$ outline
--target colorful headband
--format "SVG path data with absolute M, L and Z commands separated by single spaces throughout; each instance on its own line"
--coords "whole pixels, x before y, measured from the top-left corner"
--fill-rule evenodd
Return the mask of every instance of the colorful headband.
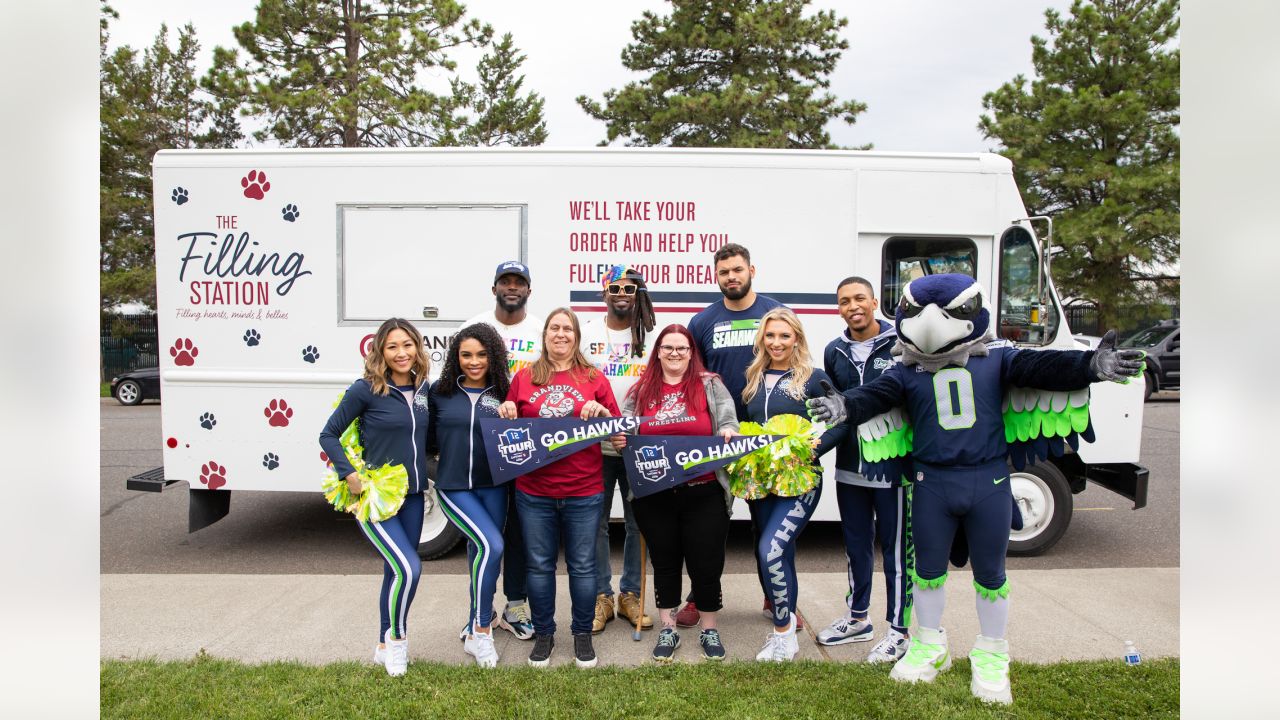
M 608 285 L 624 279 L 635 281 L 642 289 L 645 282 L 643 275 L 633 268 L 622 265 L 613 265 L 602 275 L 602 287 L 607 287 Z

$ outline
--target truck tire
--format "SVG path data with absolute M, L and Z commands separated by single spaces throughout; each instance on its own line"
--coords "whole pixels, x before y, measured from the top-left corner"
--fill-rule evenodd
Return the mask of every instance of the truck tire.
M 1019 471 L 1011 468 L 1010 475 L 1011 490 L 1023 516 L 1024 525 L 1022 530 L 1011 531 L 1008 554 L 1015 556 L 1034 556 L 1042 554 L 1055 544 L 1065 533 L 1070 523 L 1073 510 L 1073 497 L 1070 486 L 1064 474 L 1052 463 L 1042 462 Z
M 425 560 L 434 560 L 446 554 L 454 548 L 462 538 L 462 534 L 449 520 L 440 506 L 440 500 L 433 485 L 424 495 L 424 522 L 418 550 L 419 557 Z

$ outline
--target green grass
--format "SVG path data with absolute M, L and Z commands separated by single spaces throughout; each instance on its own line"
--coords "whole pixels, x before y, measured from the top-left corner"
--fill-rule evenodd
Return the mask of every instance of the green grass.
M 111 391 L 109 382 L 100 382 L 100 397 L 106 398 L 107 397 L 111 397 Z
M 474 667 L 414 662 L 404 678 L 389 678 L 381 668 L 370 664 L 340 663 L 319 667 L 288 663 L 252 665 L 200 657 L 186 662 L 104 661 L 101 665 L 101 717 L 106 718 L 444 718 L 448 720 L 540 717 L 605 718 L 612 720 L 709 717 L 725 720 L 762 717 L 790 720 L 809 717 L 942 719 L 961 718 L 1134 718 L 1179 717 L 1179 659 L 1150 660 L 1133 669 L 1117 660 L 1036 665 L 1013 664 L 1013 707 L 986 706 L 969 695 L 969 661 L 961 659 L 933 685 L 908 686 L 892 682 L 883 666 L 806 661 L 782 666 L 741 662 L 579 670 L 569 665 L 549 670 L 516 667 L 485 671 Z

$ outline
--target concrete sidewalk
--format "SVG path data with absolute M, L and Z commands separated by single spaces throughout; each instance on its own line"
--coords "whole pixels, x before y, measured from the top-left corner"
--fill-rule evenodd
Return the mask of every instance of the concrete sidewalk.
M 251 662 L 290 660 L 312 663 L 370 660 L 378 625 L 376 601 L 381 576 L 317 575 L 142 575 L 108 574 L 101 576 L 101 656 L 105 659 L 190 659 L 202 650 L 212 656 Z M 1126 639 L 1132 639 L 1147 658 L 1179 655 L 1179 568 L 1024 570 L 1011 574 L 1010 643 L 1014 660 L 1039 663 L 1089 659 L 1120 659 Z M 466 621 L 468 590 L 465 575 L 424 575 L 410 615 L 410 660 L 469 663 L 456 636 Z M 845 575 L 833 573 L 800 573 L 799 613 L 806 622 L 799 658 L 861 662 L 874 642 L 823 648 L 814 641 L 816 632 L 844 611 Z M 753 660 L 771 627 L 760 611 L 761 593 L 755 575 L 726 575 L 723 581 L 725 605 L 718 623 L 731 660 Z M 949 573 L 946 624 L 955 656 L 966 656 L 978 631 L 970 572 Z M 632 628 L 615 619 L 594 641 L 602 665 L 637 665 L 648 661 L 657 633 L 645 630 L 639 642 L 632 640 Z M 557 644 L 552 664 L 572 663 L 567 579 L 561 575 L 557 595 Z M 523 665 L 532 646 L 500 630 L 495 635 L 502 665 Z M 871 614 L 878 640 L 885 632 L 883 578 L 876 575 Z M 701 662 L 696 629 L 683 630 L 677 662 Z

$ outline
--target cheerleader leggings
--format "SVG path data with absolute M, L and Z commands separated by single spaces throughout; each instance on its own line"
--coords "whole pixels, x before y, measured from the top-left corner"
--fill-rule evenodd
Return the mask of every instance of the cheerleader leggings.
M 384 573 L 380 597 L 380 626 L 378 642 L 382 643 L 390 628 L 392 639 L 403 639 L 407 632 L 407 615 L 416 591 L 422 567 L 417 552 L 423 524 L 424 497 L 421 492 L 407 495 L 401 508 L 395 516 L 376 523 L 357 521 L 360 528 L 384 560 Z
M 797 605 L 798 587 L 795 565 L 795 542 L 811 518 L 820 496 L 821 488 L 821 484 L 799 497 L 782 497 L 770 495 L 760 499 L 748 501 L 750 513 L 760 532 L 756 550 L 757 561 L 762 573 L 760 580 L 766 596 L 772 603 L 773 620 L 776 627 L 783 628 L 791 624 L 791 611 Z
M 467 547 L 470 578 L 469 590 L 470 598 L 468 624 L 471 629 L 490 626 L 493 620 L 493 600 L 504 554 L 504 529 L 508 500 L 508 485 L 462 490 L 437 489 L 442 502 L 442 508 L 449 519 L 468 539 Z

